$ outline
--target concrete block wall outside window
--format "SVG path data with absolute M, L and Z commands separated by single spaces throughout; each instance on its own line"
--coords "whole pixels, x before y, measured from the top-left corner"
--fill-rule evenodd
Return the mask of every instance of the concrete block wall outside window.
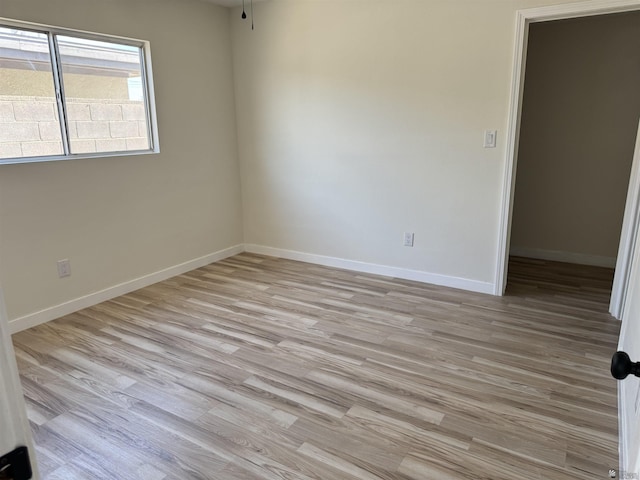
M 144 106 L 134 101 L 104 99 L 102 103 L 88 102 L 84 99 L 67 99 L 67 108 L 75 112 L 73 117 L 81 120 L 69 121 L 69 137 L 73 153 L 92 153 L 108 151 L 143 150 L 148 148 L 147 129 Z M 63 151 L 60 139 L 60 125 L 57 119 L 56 104 L 50 98 L 26 97 L 0 95 L 0 158 L 11 158 L 29 156 L 59 155 Z
M 11 21 L 0 19 L 0 61 L 4 60 L 0 69 L 0 163 L 30 161 L 41 157 L 45 160 L 81 155 L 158 151 L 155 130 L 150 79 L 144 76 L 151 71 L 145 56 L 144 42 L 105 37 L 62 31 L 53 27 L 49 30 L 20 25 L 16 29 Z M 50 54 L 53 43 L 59 52 L 57 56 Z

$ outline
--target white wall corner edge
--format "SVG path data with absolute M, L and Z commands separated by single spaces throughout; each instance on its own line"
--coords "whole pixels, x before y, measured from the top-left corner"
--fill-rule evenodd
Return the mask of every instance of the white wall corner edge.
M 156 283 L 224 259 L 243 252 L 245 245 L 239 244 L 234 246 L 211 253 L 140 277 L 107 288 L 21 317 L 9 321 L 9 329 L 11 334 L 19 332 L 97 304 L 151 285 Z
M 610 257 L 569 252 L 522 247 L 510 247 L 510 256 L 517 256 L 536 259 L 569 263 L 576 264 L 611 268 L 615 268 L 616 264 L 616 257 Z
M 494 294 L 495 285 L 492 283 L 432 273 L 421 271 L 351 260 L 296 251 L 252 244 L 245 244 L 246 252 L 304 262 L 365 273 L 416 281 L 424 283 L 470 291 L 478 293 Z

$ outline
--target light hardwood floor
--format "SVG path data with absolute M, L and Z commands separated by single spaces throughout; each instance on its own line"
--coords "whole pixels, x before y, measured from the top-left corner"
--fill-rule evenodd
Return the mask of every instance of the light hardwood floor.
M 418 479 L 563 480 L 607 478 L 607 469 L 617 467 L 616 385 L 608 370 L 620 325 L 606 313 L 612 272 L 606 269 L 512 259 L 508 295 L 500 298 L 401 280 L 356 273 L 256 255 L 243 254 L 14 335 L 14 342 L 36 443 L 39 465 L 48 480 L 302 479 Z

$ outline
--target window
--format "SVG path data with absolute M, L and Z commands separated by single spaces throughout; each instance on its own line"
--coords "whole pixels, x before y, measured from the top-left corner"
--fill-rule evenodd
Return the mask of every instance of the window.
M 67 30 L 14 22 L 0 19 L 0 164 L 96 156 L 158 152 L 148 48 L 148 42 L 76 32 Z

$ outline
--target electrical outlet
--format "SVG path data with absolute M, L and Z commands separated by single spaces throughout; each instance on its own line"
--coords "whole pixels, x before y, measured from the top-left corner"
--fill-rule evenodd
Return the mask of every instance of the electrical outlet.
M 404 246 L 413 247 L 414 245 L 414 233 L 412 232 L 405 232 L 404 235 L 404 239 L 403 244 Z
M 71 275 L 70 259 L 62 259 L 57 262 L 57 269 L 59 278 L 67 277 Z

